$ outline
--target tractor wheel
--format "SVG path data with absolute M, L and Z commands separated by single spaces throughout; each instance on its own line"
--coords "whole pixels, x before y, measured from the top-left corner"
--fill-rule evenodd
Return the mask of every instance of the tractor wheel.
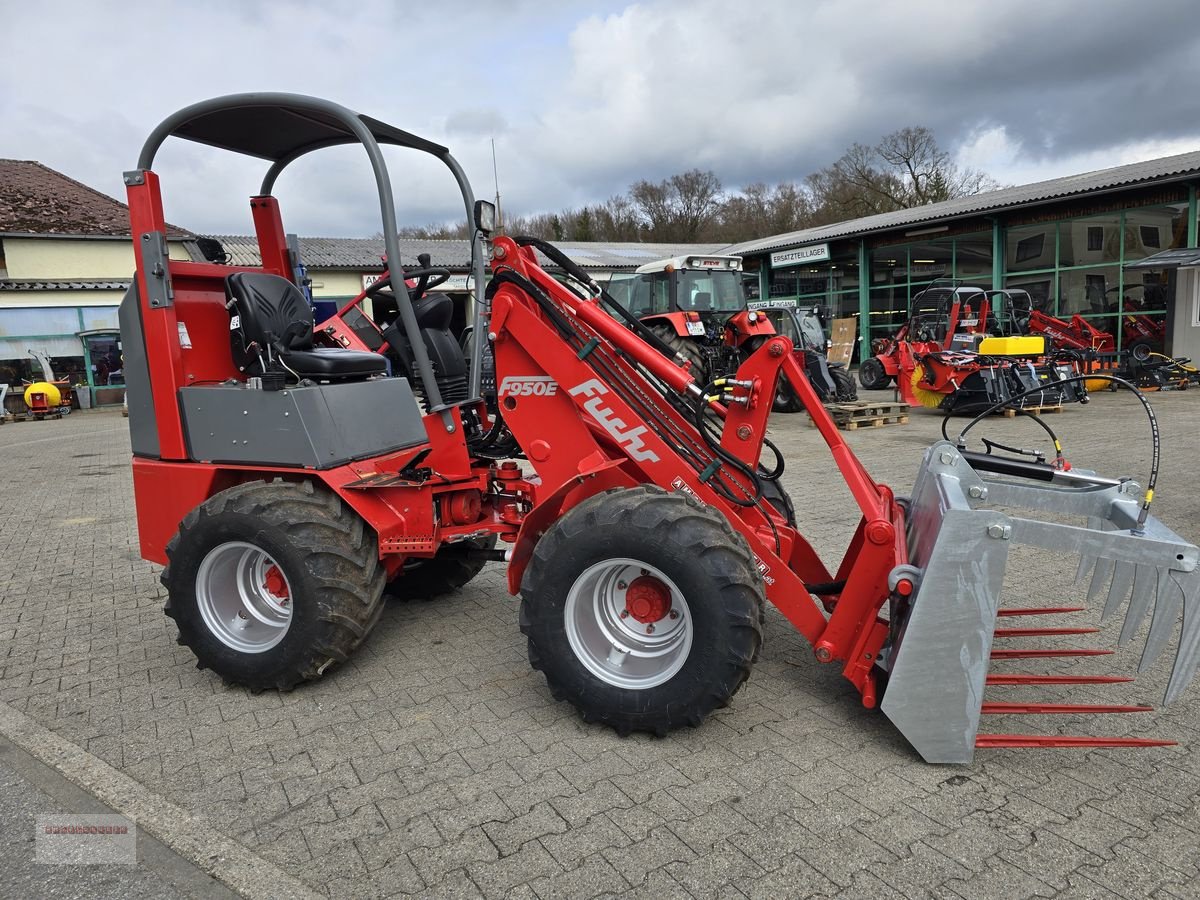
M 762 479 L 762 497 L 778 511 L 790 526 L 795 527 L 796 523 L 795 508 L 790 496 L 777 480 Z
M 747 678 L 762 643 L 764 588 L 746 541 L 720 513 L 681 495 L 650 486 L 610 491 L 584 501 L 556 522 L 538 542 L 522 588 L 521 631 L 527 636 L 530 665 L 544 673 L 554 698 L 571 702 L 586 721 L 606 723 L 622 735 L 636 730 L 662 735 L 683 724 L 698 726 L 711 710 L 725 706 Z
M 878 357 L 870 357 L 860 363 L 858 374 L 859 381 L 863 388 L 869 390 L 880 390 L 885 389 L 891 384 L 892 378 L 887 373 L 882 363 Z
M 1147 339 L 1141 339 L 1128 344 L 1125 349 L 1128 351 L 1130 358 L 1139 363 L 1144 363 L 1150 360 L 1155 350 L 1155 346 L 1153 342 Z
M 387 584 L 385 594 L 395 599 L 407 600 L 416 599 L 431 600 L 459 589 L 476 577 L 486 564 L 487 560 L 468 557 L 465 551 L 469 549 L 491 550 L 495 548 L 497 541 L 495 534 L 487 537 L 444 546 L 430 559 L 414 559 L 407 563 L 398 575 Z
M 375 626 L 384 608 L 382 593 L 386 577 L 373 531 L 334 494 L 313 487 L 312 482 L 249 482 L 218 493 L 188 514 L 167 548 L 169 562 L 160 579 L 169 593 L 165 613 L 177 622 L 179 643 L 193 650 L 199 668 L 210 668 L 227 681 L 256 691 L 269 688 L 289 690 L 301 681 L 312 680 L 349 658 Z
M 848 370 L 842 367 L 837 367 L 830 370 L 831 377 L 835 386 L 835 400 L 839 402 L 850 402 L 857 400 L 857 393 L 854 381 Z
M 775 398 L 773 404 L 773 411 L 784 413 L 795 413 L 803 409 L 803 405 L 781 373 L 779 380 Z
M 650 330 L 676 354 L 681 356 L 691 364 L 691 373 L 699 385 L 706 384 L 710 376 L 704 355 L 695 341 L 688 339 L 677 334 L 672 326 L 662 323 L 650 325 Z

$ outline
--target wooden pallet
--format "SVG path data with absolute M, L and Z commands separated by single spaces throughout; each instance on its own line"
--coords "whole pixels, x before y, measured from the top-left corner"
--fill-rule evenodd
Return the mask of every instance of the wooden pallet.
M 1036 406 L 1029 406 L 1023 407 L 1019 410 L 1011 408 L 1006 408 L 1001 411 L 1004 417 L 1011 418 L 1015 418 L 1019 412 L 1025 412 L 1037 415 L 1060 413 L 1064 410 L 1064 404 L 1059 404 Z
M 909 406 L 903 403 L 863 401 L 825 404 L 825 408 L 839 429 L 848 431 L 863 428 L 875 428 L 890 425 L 908 424 L 909 419 Z M 810 416 L 810 425 L 814 423 Z

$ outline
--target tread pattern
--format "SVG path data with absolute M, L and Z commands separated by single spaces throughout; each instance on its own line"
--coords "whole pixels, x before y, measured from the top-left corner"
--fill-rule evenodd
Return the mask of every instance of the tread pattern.
M 709 375 L 705 356 L 696 343 L 677 334 L 672 326 L 660 322 L 650 326 L 650 330 L 654 333 L 675 352 L 691 363 L 691 374 L 698 384 L 702 385 L 708 381 Z
M 335 665 L 345 662 L 376 626 L 385 608 L 382 597 L 386 574 L 378 556 L 376 534 L 332 492 L 316 489 L 310 481 L 293 482 L 280 480 L 247 482 L 220 492 L 187 514 L 166 549 L 168 564 L 159 577 L 169 595 L 163 612 L 175 620 L 179 630 L 178 643 L 189 647 L 197 655 L 197 668 L 211 668 L 231 683 L 242 684 L 255 691 L 271 688 L 287 691 L 303 681 L 318 678 Z M 304 646 L 257 654 L 263 663 L 260 673 L 232 672 L 228 658 L 234 651 L 212 653 L 212 639 L 195 613 L 194 571 L 176 574 L 181 551 L 185 549 L 190 568 L 205 551 L 188 545 L 202 539 L 217 518 L 229 516 L 262 524 L 262 529 L 285 541 L 303 557 L 304 574 L 314 607 Z M 286 645 L 299 624 L 295 610 Z
M 630 489 L 616 489 L 596 495 L 569 511 L 538 542 L 523 583 L 520 628 L 527 638 L 530 666 L 544 673 L 553 698 L 573 703 L 585 721 L 607 724 L 622 735 L 641 730 L 661 736 L 682 725 L 699 725 L 710 711 L 726 706 L 748 677 L 762 645 L 765 599 L 763 584 L 747 542 L 718 511 L 685 496 L 649 484 Z M 580 546 L 595 548 L 613 535 L 652 536 L 656 552 L 647 554 L 646 561 L 658 566 L 657 553 L 686 555 L 689 564 L 717 593 L 706 598 L 689 595 L 689 604 L 706 603 L 713 635 L 706 641 L 719 649 L 707 658 L 697 658 L 698 631 L 691 658 L 680 673 L 665 684 L 645 690 L 620 690 L 582 672 L 564 633 L 562 608 L 566 596 L 556 596 L 549 582 L 563 574 L 563 560 Z M 693 621 L 705 617 L 694 607 Z

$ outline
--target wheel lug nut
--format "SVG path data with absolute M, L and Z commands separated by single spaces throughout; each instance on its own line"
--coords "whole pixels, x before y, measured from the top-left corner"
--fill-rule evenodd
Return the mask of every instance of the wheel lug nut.
M 650 634 L 654 633 L 655 629 L 653 624 L 647 624 L 646 629 L 646 634 Z
M 673 620 L 678 619 L 679 615 L 678 611 L 672 609 L 669 613 L 669 618 Z
M 244 611 L 238 611 L 237 616 L 241 619 L 246 619 L 247 617 Z
M 641 575 L 646 576 L 648 576 L 650 573 L 648 569 L 642 568 L 640 571 Z
M 628 586 L 626 582 L 622 581 L 618 581 L 617 586 L 618 590 L 626 590 Z
M 628 618 L 629 614 L 628 610 L 621 610 L 619 614 L 619 618 L 623 619 Z

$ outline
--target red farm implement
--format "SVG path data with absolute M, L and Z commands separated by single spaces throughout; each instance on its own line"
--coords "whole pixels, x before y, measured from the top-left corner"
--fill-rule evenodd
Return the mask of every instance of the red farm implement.
M 504 561 L 533 666 L 543 672 L 555 697 L 622 733 L 698 725 L 746 682 L 762 645 L 764 606 L 769 602 L 809 641 L 819 662 L 837 667 L 869 707 L 879 707 L 929 762 L 968 762 L 977 746 L 1059 743 L 1108 747 L 1111 738 L 978 735 L 980 718 L 1001 708 L 983 703 L 989 660 L 1008 648 L 999 595 L 1010 548 L 1023 545 L 1078 555 L 1108 613 L 1128 606 L 1127 627 L 1135 630 L 1155 603 L 1147 659 L 1164 649 L 1176 619 L 1184 617 L 1167 699 L 1181 694 L 1200 660 L 1198 549 L 1148 515 L 1149 498 L 1131 483 L 939 442 L 926 451 L 911 498 L 900 498 L 866 472 L 821 406 L 787 338 L 746 310 L 729 319 L 746 352 L 734 370 L 697 381 L 669 349 L 556 248 L 537 240 L 492 236 L 491 207 L 475 201 L 467 178 L 446 148 L 327 101 L 290 94 L 244 94 L 198 103 L 167 118 L 148 138 L 135 169 L 125 173 L 138 273 L 121 309 L 141 553 L 166 567 L 167 611 L 200 665 L 252 690 L 285 689 L 327 674 L 363 644 L 383 612 L 385 592 L 431 593 L 465 583 L 488 560 Z M 338 318 L 315 329 L 272 191 L 278 174 L 299 156 L 338 144 L 361 144 L 374 173 L 386 250 L 394 322 Z M 155 154 L 171 135 L 269 160 L 267 175 L 250 204 L 263 262 L 254 268 L 168 259 Z M 401 267 L 393 192 L 380 144 L 431 154 L 448 166 L 475 232 L 475 340 L 468 360 L 452 352 L 444 298 L 431 295 Z M 859 511 L 844 558 L 828 568 L 801 533 L 779 477 L 783 461 L 766 439 L 766 425 L 781 378 L 809 411 Z M 497 386 L 494 409 L 480 395 L 485 344 L 492 348 Z M 538 250 L 571 274 L 582 290 L 562 284 L 538 265 Z M 1048 509 L 1073 517 L 1069 523 L 1052 522 Z

